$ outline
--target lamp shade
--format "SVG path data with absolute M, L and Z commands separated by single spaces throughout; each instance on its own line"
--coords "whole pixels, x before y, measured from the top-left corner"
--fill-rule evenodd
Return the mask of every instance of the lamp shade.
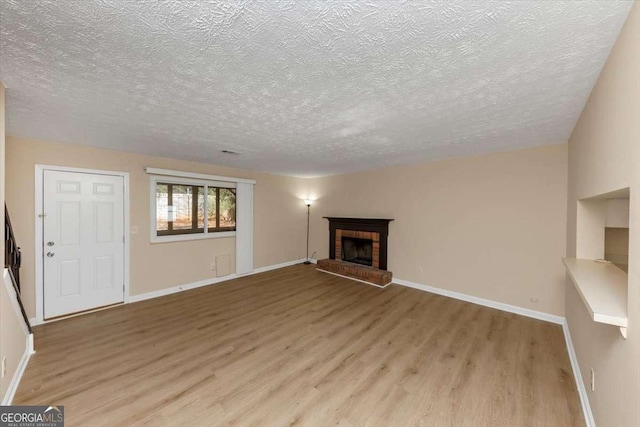
M 307 199 L 303 202 L 305 202 L 305 205 L 310 206 L 313 202 L 312 200 L 308 199 Z

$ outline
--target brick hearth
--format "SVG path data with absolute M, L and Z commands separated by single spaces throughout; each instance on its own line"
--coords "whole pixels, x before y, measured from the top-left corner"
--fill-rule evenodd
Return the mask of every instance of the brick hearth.
M 392 282 L 392 273 L 389 271 L 383 270 L 373 267 L 367 266 L 331 259 L 323 259 L 318 261 L 317 266 L 318 269 L 371 283 L 380 286 L 385 286 Z

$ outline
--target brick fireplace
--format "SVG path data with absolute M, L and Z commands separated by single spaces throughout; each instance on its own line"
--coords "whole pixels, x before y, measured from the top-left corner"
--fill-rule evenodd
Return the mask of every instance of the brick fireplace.
M 387 250 L 389 222 L 394 219 L 325 217 L 329 220 L 330 242 L 329 259 L 318 261 L 318 269 L 332 273 L 342 275 L 379 286 L 385 286 L 391 282 L 392 273 L 387 270 Z

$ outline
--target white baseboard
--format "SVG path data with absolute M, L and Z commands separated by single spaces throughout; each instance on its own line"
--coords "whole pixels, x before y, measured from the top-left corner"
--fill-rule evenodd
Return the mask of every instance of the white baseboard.
M 430 286 L 394 278 L 393 283 L 452 298 L 492 308 L 512 313 L 561 325 L 564 323 L 564 317 L 511 305 L 465 294 L 440 288 Z
M 201 287 L 215 284 L 227 281 L 241 277 L 244 277 L 260 273 L 282 268 L 302 263 L 306 259 L 300 259 L 263 267 L 257 268 L 248 273 L 238 275 L 234 273 L 223 277 L 216 277 L 199 281 L 181 285 L 156 291 L 130 296 L 127 301 L 128 303 L 132 303 L 159 297 Z
M 35 354 L 36 352 L 35 350 L 34 337 L 33 333 L 30 333 L 27 339 L 28 339 L 28 343 L 27 347 L 31 355 Z
M 588 398 L 586 387 L 583 380 L 574 347 L 572 341 L 567 321 L 565 319 L 562 324 L 567 350 L 574 375 L 574 379 L 576 384 L 581 403 L 586 425 L 586 427 L 595 427 L 595 423 Z
M 295 260 L 282 263 L 258 268 L 247 274 L 248 275 L 260 273 L 273 270 L 304 263 L 306 259 L 302 257 L 302 259 Z M 314 264 L 316 263 L 316 260 L 310 259 L 309 261 Z
M 13 404 L 12 402 L 30 358 L 33 353 L 33 335 L 29 334 L 26 339 L 25 346 L 25 350 L 18 365 L 11 381 L 2 401 L 1 405 L 5 406 Z

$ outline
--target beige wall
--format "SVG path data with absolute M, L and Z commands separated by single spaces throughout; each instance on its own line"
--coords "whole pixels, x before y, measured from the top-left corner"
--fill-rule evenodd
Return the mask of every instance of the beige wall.
M 321 216 L 357 216 L 394 218 L 389 233 L 389 269 L 398 278 L 556 315 L 564 316 L 564 270 L 560 259 L 565 253 L 567 150 L 566 143 L 545 147 L 377 170 L 346 175 L 332 176 L 311 181 L 309 192 L 319 199 L 312 207 L 313 228 L 311 241 L 320 258 L 328 257 L 328 222 Z
M 20 318 L 16 316 L 16 313 L 9 299 L 9 295 L 5 286 L 4 279 L 0 276 L 0 362 L 5 356 L 7 361 L 7 370 L 5 376 L 0 379 L 0 401 L 3 399 L 26 348 L 26 341 Z M 5 178 L 5 86 L 0 81 L 0 200 L 4 200 Z M 4 212 L 2 216 L 0 231 L 4 242 Z M 4 267 L 4 249 L 0 253 L 0 258 Z
M 4 399 L 4 397 L 27 347 L 27 333 L 21 315 L 17 310 L 16 304 L 11 302 L 9 291 L 15 296 L 15 293 L 10 286 L 10 279 L 6 283 L 1 277 L 0 280 L 0 354 L 7 359 L 7 371 L 5 377 L 0 380 L 0 400 Z
M 607 227 L 605 230 L 605 239 L 604 258 L 612 262 L 625 271 L 628 271 L 628 261 L 629 239 L 629 228 L 611 228 Z
M 566 315 L 584 382 L 589 385 L 590 368 L 594 369 L 596 377 L 596 392 L 587 392 L 597 426 L 640 426 L 640 316 L 640 87 L 640 5 L 636 2 L 569 140 L 569 160 L 567 242 L 567 256 L 576 256 L 577 203 L 579 199 L 630 187 L 629 258 L 628 273 L 629 281 L 628 304 L 629 326 L 627 340 L 623 339 L 616 327 L 595 323 L 590 318 L 571 281 L 566 282 Z
M 305 208 L 300 199 L 306 197 L 318 198 L 312 207 L 311 252 L 317 251 L 319 259 L 328 256 L 328 226 L 322 215 L 395 217 L 390 230 L 389 269 L 399 278 L 557 315 L 564 315 L 564 272 L 559 259 L 565 252 L 566 186 L 566 144 L 538 148 L 315 179 L 301 179 L 73 145 L 20 139 L 8 137 L 6 154 L 11 160 L 7 167 L 7 204 L 15 219 L 14 227 L 23 251 L 23 300 L 29 317 L 35 316 L 34 251 L 34 164 L 45 164 L 130 172 L 131 202 L 131 225 L 138 227 L 140 233 L 131 235 L 131 294 L 135 295 L 214 277 L 211 265 L 216 254 L 234 253 L 234 238 L 155 244 L 149 243 L 149 178 L 142 168 L 149 166 L 257 179 L 254 199 L 255 236 L 254 263 L 256 268 L 305 257 Z
M 131 234 L 131 296 L 216 277 L 211 267 L 216 255 L 227 254 L 232 255 L 232 269 L 235 264 L 235 237 L 155 244 L 150 243 L 149 175 L 143 170 L 145 166 L 253 179 L 257 181 L 254 191 L 254 268 L 305 258 L 306 209 L 302 200 L 305 181 L 301 179 L 183 161 L 87 147 L 76 145 L 19 139 L 7 137 L 7 156 L 10 160 L 7 165 L 7 204 L 13 219 L 13 226 L 23 253 L 23 301 L 29 317 L 35 316 L 34 249 L 35 231 L 34 172 L 35 164 L 42 164 L 128 172 L 130 176 L 130 198 L 131 226 L 139 228 L 138 234 Z

